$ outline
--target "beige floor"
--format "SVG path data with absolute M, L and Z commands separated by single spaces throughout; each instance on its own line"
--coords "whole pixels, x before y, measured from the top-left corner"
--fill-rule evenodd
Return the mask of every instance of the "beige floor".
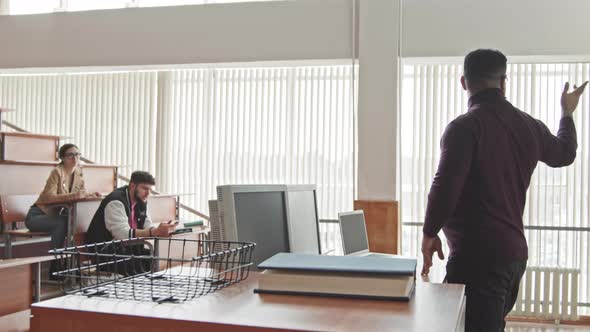
M 505 332 L 590 332 L 590 326 L 579 326 L 557 325 L 533 324 L 530 323 L 526 323 L 508 322 Z
M 0 331 L 5 332 L 29 332 L 29 326 L 30 312 L 31 311 L 27 310 L 4 316 L 0 316 Z

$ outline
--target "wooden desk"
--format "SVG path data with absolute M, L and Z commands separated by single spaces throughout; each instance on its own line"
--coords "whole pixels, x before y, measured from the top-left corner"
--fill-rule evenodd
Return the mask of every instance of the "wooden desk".
M 151 244 L 153 242 L 155 255 L 159 257 L 168 257 L 181 258 L 189 261 L 194 257 L 202 254 L 201 249 L 197 242 L 192 242 L 198 240 L 206 240 L 209 229 L 204 226 L 196 226 L 192 228 L 192 232 L 177 234 L 171 236 L 172 239 L 177 240 L 186 239 L 190 242 L 174 241 L 171 244 L 166 238 L 156 241 L 150 240 Z M 168 263 L 165 259 L 161 259 L 159 267 L 161 269 L 165 269 Z M 182 264 L 181 262 L 170 262 L 171 266 L 176 266 Z
M 0 294 L 2 294 L 2 299 L 0 302 L 0 317 L 9 314 L 28 309 L 34 298 L 35 302 L 39 301 L 40 293 L 40 266 L 41 262 L 53 260 L 54 256 L 44 256 L 42 257 L 20 258 L 14 259 L 0 260 Z M 35 281 L 35 285 L 33 288 L 33 281 Z
M 464 318 L 464 285 L 436 284 L 418 282 L 414 297 L 408 302 L 358 300 L 338 298 L 254 294 L 253 290 L 257 285 L 258 273 L 252 273 L 247 280 L 219 291 L 183 304 L 157 304 L 70 295 L 38 303 L 32 306 L 31 332 L 58 330 L 62 332 L 79 331 L 92 332 L 115 331 L 207 331 L 211 332 L 222 331 L 372 331 L 462 331 Z
M 60 137 L 58 136 L 16 132 L 0 132 L 0 160 L 28 160 L 54 162 L 56 161 Z
M 65 241 L 66 247 L 73 247 L 76 243 L 74 236 L 77 234 L 81 234 L 85 233 L 96 210 L 103 198 L 92 198 L 84 198 L 73 200 L 69 200 L 61 203 L 57 202 L 49 206 L 56 207 L 63 207 L 68 209 L 67 228 L 67 233 Z

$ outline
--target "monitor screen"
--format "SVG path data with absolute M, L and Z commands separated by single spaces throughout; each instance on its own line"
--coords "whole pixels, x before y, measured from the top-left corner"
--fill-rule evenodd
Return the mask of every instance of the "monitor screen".
M 345 255 L 351 254 L 360 251 L 369 249 L 363 210 L 354 212 L 340 213 L 339 218 L 343 247 Z
M 279 252 L 288 252 L 290 251 L 287 227 L 287 221 L 284 196 L 284 192 L 279 191 L 265 192 L 241 192 L 234 193 L 236 223 L 238 238 L 241 241 L 248 241 L 257 243 L 254 254 L 253 262 L 255 266 Z

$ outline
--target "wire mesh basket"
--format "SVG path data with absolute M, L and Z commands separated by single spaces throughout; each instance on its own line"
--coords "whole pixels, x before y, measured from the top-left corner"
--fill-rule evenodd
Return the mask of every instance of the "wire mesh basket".
M 205 295 L 239 282 L 247 278 L 252 264 L 253 251 L 255 247 L 255 243 L 165 238 L 143 238 L 113 241 L 53 250 L 49 252 L 55 255 L 60 268 L 54 275 L 60 282 L 64 293 L 81 295 L 92 297 L 96 296 L 121 299 L 162 303 L 166 302 L 179 303 Z

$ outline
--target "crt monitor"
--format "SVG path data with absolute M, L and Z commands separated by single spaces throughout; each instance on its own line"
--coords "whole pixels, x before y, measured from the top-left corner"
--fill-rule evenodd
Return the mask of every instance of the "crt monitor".
M 217 199 L 218 211 L 218 218 L 225 232 L 225 239 L 229 241 L 246 241 L 255 242 L 257 245 L 254 251 L 254 264 L 256 265 L 279 252 L 312 253 L 318 254 L 320 250 L 319 245 L 319 231 L 317 219 L 317 210 L 315 194 L 315 186 L 305 185 L 226 185 L 217 187 L 218 195 Z

